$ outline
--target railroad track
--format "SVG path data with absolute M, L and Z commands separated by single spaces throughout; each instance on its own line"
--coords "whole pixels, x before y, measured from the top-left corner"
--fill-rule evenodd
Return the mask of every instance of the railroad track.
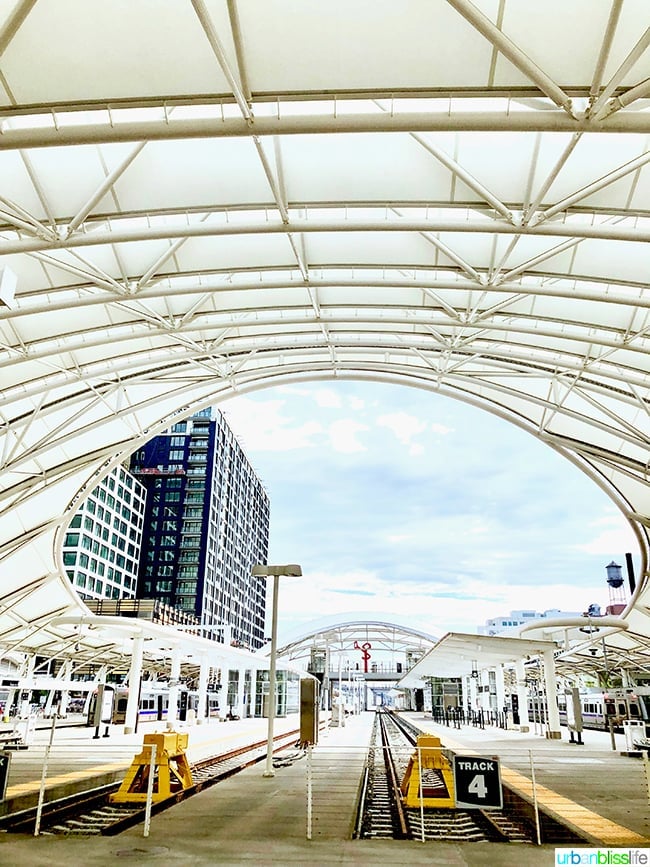
M 120 783 L 116 783 L 45 804 L 42 811 L 40 833 L 44 835 L 72 835 L 76 836 L 115 835 L 145 819 L 145 804 L 109 804 L 109 796 L 119 788 Z M 152 816 L 212 785 L 217 783 L 266 758 L 267 741 L 263 740 L 198 762 L 191 766 L 193 785 L 187 789 L 176 792 L 170 798 L 152 805 Z M 9 832 L 30 833 L 34 830 L 36 818 L 36 807 L 19 813 L 3 818 L 0 829 Z M 282 749 L 296 742 L 299 733 L 297 729 L 274 737 L 275 749 Z
M 432 808 L 416 809 L 403 807 L 400 784 L 420 731 L 406 721 L 393 714 L 378 711 L 373 731 L 357 824 L 356 836 L 363 839 L 376 838 L 432 840 L 445 840 L 459 842 L 510 842 L 533 843 L 533 834 L 528 825 L 506 811 L 491 811 Z M 440 777 L 440 784 L 444 789 L 445 783 Z

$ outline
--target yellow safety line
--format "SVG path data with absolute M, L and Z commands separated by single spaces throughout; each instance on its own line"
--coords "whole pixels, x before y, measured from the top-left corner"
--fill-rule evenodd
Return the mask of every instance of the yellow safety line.
M 624 845 L 640 845 L 650 843 L 650 838 L 645 837 L 573 801 L 546 787 L 536 783 L 535 787 L 538 804 L 542 805 L 562 819 L 569 822 L 592 839 L 595 843 L 612 846 Z M 528 796 L 532 801 L 533 795 L 532 780 L 509 767 L 501 765 L 501 781 L 506 781 L 509 787 Z M 449 749 L 460 750 L 468 754 L 480 755 L 476 750 L 468 749 L 466 745 L 445 736 L 445 744 Z
M 88 778 L 122 769 L 127 770 L 130 766 L 132 760 L 126 759 L 108 764 L 94 766 L 81 770 L 47 777 L 46 784 L 48 788 L 59 784 Z M 10 798 L 31 793 L 40 789 L 40 779 L 20 784 L 8 785 L 5 797 Z M 200 746 L 204 747 L 241 737 L 241 732 L 234 732 L 229 734 L 203 741 Z M 290 732 L 280 732 L 277 736 L 288 735 Z M 138 751 L 141 749 L 134 744 L 134 749 Z
M 128 763 L 122 762 L 113 762 L 115 763 L 94 766 L 80 771 L 71 772 L 50 777 L 47 777 L 46 782 L 48 787 L 62 783 L 86 778 L 128 767 Z M 40 787 L 40 780 L 8 786 L 6 794 L 6 798 L 27 794 Z

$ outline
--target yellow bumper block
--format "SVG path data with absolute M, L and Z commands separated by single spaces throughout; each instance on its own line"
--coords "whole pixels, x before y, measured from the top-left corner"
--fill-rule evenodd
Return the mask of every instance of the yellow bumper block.
M 162 801 L 192 786 L 193 782 L 191 772 L 185 752 L 188 744 L 188 734 L 170 731 L 145 735 L 141 752 L 135 756 L 127 774 L 118 791 L 109 797 L 110 803 L 140 803 L 146 801 L 152 764 L 152 747 L 155 746 L 153 793 L 152 799 L 154 803 Z

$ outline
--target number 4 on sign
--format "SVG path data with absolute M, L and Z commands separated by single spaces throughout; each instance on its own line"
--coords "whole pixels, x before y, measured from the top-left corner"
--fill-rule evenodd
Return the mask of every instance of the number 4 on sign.
M 484 799 L 487 795 L 488 789 L 485 783 L 485 778 L 483 774 L 478 774 L 473 777 L 468 786 L 468 791 L 479 798 Z
M 460 809 L 502 809 L 503 802 L 499 762 L 498 758 L 494 757 L 488 759 L 473 755 L 468 756 L 455 754 L 453 758 L 454 766 L 454 782 L 456 807 Z

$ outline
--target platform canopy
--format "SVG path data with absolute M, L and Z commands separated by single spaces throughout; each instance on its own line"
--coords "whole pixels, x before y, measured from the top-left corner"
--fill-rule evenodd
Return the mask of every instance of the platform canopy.
M 177 659 L 184 676 L 199 671 L 202 665 L 225 670 L 265 670 L 269 668 L 269 661 L 260 659 L 260 655 L 248 650 L 224 645 L 176 627 L 156 623 L 140 618 L 100 615 L 81 612 L 52 619 L 49 629 L 60 636 L 56 644 L 44 641 L 39 648 L 44 657 L 72 658 L 74 664 L 73 668 L 77 674 L 104 665 L 113 674 L 128 674 L 136 640 L 142 644 L 143 669 L 150 673 L 170 675 L 172 660 Z M 298 674 L 304 673 L 304 667 L 284 663 L 283 668 Z
M 551 640 L 558 643 L 557 671 L 569 673 L 576 668 L 598 675 L 608 682 L 610 671 L 623 668 L 629 671 L 650 674 L 650 636 L 647 632 L 646 618 L 638 608 L 630 611 L 626 617 L 611 616 L 572 618 L 544 618 L 519 627 L 516 631 L 521 638 Z
M 307 380 L 362 379 L 408 385 L 464 400 L 524 429 L 582 469 L 618 505 L 636 533 L 641 570 L 635 608 L 646 636 L 649 493 L 650 293 L 647 287 L 650 233 L 650 9 L 646 0 L 392 0 L 332 0 L 326 3 L 268 0 L 0 0 L 0 646 L 19 649 L 63 647 L 71 633 L 51 618 L 84 610 L 62 569 L 61 535 L 81 500 L 109 469 L 174 420 L 252 389 Z
M 558 646 L 552 641 L 499 636 L 487 636 L 450 632 L 443 636 L 434 646 L 399 682 L 400 687 L 415 687 L 426 677 L 446 678 L 450 677 L 457 678 L 470 675 L 474 672 L 539 657 L 546 651 L 556 652 Z
M 383 619 L 374 614 L 358 612 L 356 616 L 329 618 L 313 622 L 295 630 L 294 634 L 280 637 L 278 651 L 279 656 L 288 660 L 308 658 L 312 650 L 329 651 L 332 655 L 351 654 L 358 656 L 364 645 L 373 656 L 378 652 L 403 655 L 410 653 L 416 658 L 427 652 L 437 640 L 431 635 L 396 622 L 391 618 Z

